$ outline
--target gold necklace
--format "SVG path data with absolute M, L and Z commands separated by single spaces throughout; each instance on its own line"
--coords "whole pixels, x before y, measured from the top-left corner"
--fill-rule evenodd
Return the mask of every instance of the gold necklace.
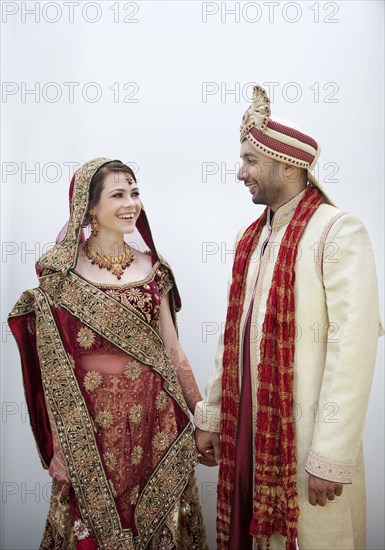
M 98 265 L 100 269 L 105 268 L 110 271 L 120 280 L 123 273 L 126 268 L 131 264 L 134 259 L 134 255 L 127 243 L 124 243 L 124 249 L 122 254 L 117 256 L 109 256 L 100 254 L 91 248 L 90 243 L 88 238 L 84 245 L 84 251 L 86 255 L 91 261 L 92 264 Z

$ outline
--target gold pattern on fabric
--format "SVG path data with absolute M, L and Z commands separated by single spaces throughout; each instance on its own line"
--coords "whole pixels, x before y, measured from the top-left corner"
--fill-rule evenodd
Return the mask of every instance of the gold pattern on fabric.
M 138 465 L 141 461 L 143 457 L 143 447 L 139 445 L 136 445 L 133 449 L 131 455 L 131 463 L 135 465 Z
M 106 477 L 95 438 L 93 426 L 71 364 L 66 353 L 46 298 L 40 290 L 35 290 L 36 308 L 37 344 L 45 394 L 57 428 L 60 446 L 66 461 L 67 468 L 84 523 L 90 528 L 97 544 L 103 550 L 133 548 L 132 533 L 127 530 L 122 530 L 119 516 L 110 486 Z M 54 384 L 54 390 L 52 385 L 53 379 L 61 384 Z
M 139 496 L 140 488 L 139 484 L 135 486 L 134 487 L 131 491 L 130 496 L 130 503 L 133 505 L 135 505 L 137 501 Z
M 72 209 L 67 231 L 66 235 L 63 241 L 57 244 L 40 257 L 36 265 L 41 269 L 46 268 L 52 270 L 66 272 L 75 265 L 77 257 L 78 237 L 80 229 L 88 209 L 89 199 L 89 184 L 95 172 L 105 164 L 114 160 L 101 157 L 88 162 L 78 169 L 75 175 L 75 180 L 72 199 Z
M 131 361 L 126 364 L 124 371 L 124 375 L 129 379 L 132 380 L 136 380 L 140 378 L 141 372 L 141 365 L 136 361 Z
M 173 285 L 173 281 L 170 273 L 168 269 L 167 270 L 164 266 L 160 266 L 157 270 L 156 273 L 158 277 L 158 278 L 157 282 L 160 294 L 162 297 L 164 296 L 169 292 Z
M 181 497 L 175 504 L 167 515 L 164 522 L 155 535 L 148 546 L 148 550 L 180 550 L 185 549 L 208 550 L 208 545 L 204 534 L 204 529 L 203 520 L 199 510 L 199 498 L 194 476 L 195 475 L 191 474 L 187 485 L 183 492 Z M 188 517 L 183 517 L 181 503 L 189 503 L 190 511 Z
M 157 410 L 161 411 L 165 409 L 167 407 L 168 403 L 168 399 L 166 394 L 164 391 L 160 391 L 156 398 L 156 406 Z
M 129 417 L 131 422 L 135 424 L 140 422 L 142 418 L 143 413 L 143 409 L 142 405 L 138 404 L 133 406 L 130 410 Z
M 186 486 L 186 476 L 190 475 L 190 482 L 194 484 L 194 474 L 190 473 L 192 464 L 197 464 L 195 444 L 191 438 L 193 428 L 189 425 L 167 452 L 158 466 L 153 477 L 149 480 L 139 496 L 135 512 L 136 523 L 140 534 L 140 542 L 135 546 L 136 550 L 141 550 L 145 548 L 155 532 L 160 526 L 159 514 L 165 515 L 169 513 L 178 501 Z M 198 494 L 188 486 L 192 494 L 184 496 L 191 504 L 193 509 L 189 521 L 187 530 L 189 539 L 194 540 L 195 546 L 179 546 L 179 548 L 196 548 L 200 550 L 207 550 L 207 545 L 204 535 L 203 521 L 200 510 Z M 183 461 L 179 460 L 181 452 L 184 456 Z M 155 546 L 149 546 L 155 550 Z M 185 465 L 181 467 L 181 462 Z M 192 498 L 197 499 L 192 502 Z
M 34 312 L 34 300 L 33 296 L 30 291 L 24 291 L 21 296 L 13 308 L 8 317 L 15 317 L 26 314 Z
M 84 385 L 87 392 L 92 392 L 101 386 L 103 379 L 102 375 L 97 371 L 91 371 L 86 374 L 84 381 Z
M 104 461 L 106 465 L 109 470 L 115 470 L 117 465 L 117 458 L 114 453 L 108 451 L 103 455 Z
M 159 432 L 154 435 L 153 442 L 153 447 L 159 451 L 163 451 L 168 447 L 169 443 L 169 438 L 167 433 L 165 432 Z
M 64 348 L 47 299 L 40 289 L 32 291 L 36 301 L 36 311 L 38 350 L 46 399 L 51 409 L 57 430 L 60 446 L 66 461 L 67 468 L 83 520 L 90 530 L 100 550 L 134 550 L 146 548 L 156 530 L 180 495 L 186 482 L 186 477 L 197 463 L 197 455 L 193 437 L 193 431 L 190 423 L 167 451 L 140 494 L 135 513 L 136 521 L 139 533 L 134 542 L 132 532 L 122 528 L 112 489 L 103 467 L 99 450 L 96 443 L 93 423 L 77 382 L 72 365 Z M 59 384 L 52 383 L 59 380 Z
M 87 349 L 91 349 L 95 341 L 95 336 L 92 330 L 87 327 L 82 327 L 79 331 L 77 337 L 77 341 L 82 348 Z
M 75 550 L 75 540 L 72 525 L 72 521 L 70 509 L 70 505 L 68 495 L 68 486 L 60 484 L 53 480 L 52 486 L 49 511 L 41 544 L 40 550 L 64 549 Z
M 53 291 L 51 298 L 55 304 L 62 306 L 87 325 L 91 325 L 94 330 L 121 350 L 131 355 L 139 361 L 148 365 L 164 379 L 167 392 L 173 397 L 185 413 L 190 415 L 174 369 L 165 351 L 164 346 L 159 334 L 154 330 L 132 310 L 120 303 L 100 289 L 93 286 L 74 272 L 70 272 L 67 277 L 62 277 L 62 285 L 57 284 L 53 287 L 42 282 L 42 288 L 48 292 Z
M 114 421 L 114 417 L 112 413 L 108 410 L 104 410 L 104 411 L 99 412 L 95 419 L 97 424 L 102 428 L 105 429 L 111 427 Z

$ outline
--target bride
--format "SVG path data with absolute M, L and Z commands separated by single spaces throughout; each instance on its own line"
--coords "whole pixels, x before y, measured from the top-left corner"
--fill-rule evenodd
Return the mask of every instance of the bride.
M 70 218 L 62 239 L 38 260 L 39 287 L 23 293 L 10 315 L 9 323 L 20 350 L 25 390 L 32 427 L 43 466 L 48 469 L 53 479 L 51 501 L 41 549 L 152 549 L 207 548 L 193 470 L 198 461 L 189 414 L 201 397 L 189 364 L 177 338 L 175 313 L 180 307 L 180 299 L 170 267 L 156 251 L 134 174 L 130 168 L 119 161 L 98 158 L 83 165 L 73 177 L 70 189 Z M 91 234 L 85 240 L 85 229 L 91 227 Z M 125 235 L 133 238 L 130 247 L 125 240 Z

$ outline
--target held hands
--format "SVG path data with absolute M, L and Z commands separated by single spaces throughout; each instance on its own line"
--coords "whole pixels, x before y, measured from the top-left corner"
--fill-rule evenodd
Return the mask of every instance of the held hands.
M 215 466 L 219 464 L 220 458 L 220 434 L 212 432 L 204 431 L 196 427 L 195 432 L 195 439 L 197 448 L 199 452 L 199 459 L 201 463 L 207 466 Z
M 334 500 L 335 496 L 340 496 L 342 493 L 343 485 L 339 484 L 319 478 L 310 474 L 308 483 L 309 503 L 314 506 L 318 505 L 325 506 L 328 500 Z

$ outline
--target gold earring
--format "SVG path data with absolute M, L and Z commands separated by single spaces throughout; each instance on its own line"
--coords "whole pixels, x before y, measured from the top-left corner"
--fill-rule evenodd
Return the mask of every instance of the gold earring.
M 91 230 L 92 236 L 96 237 L 98 233 L 99 227 L 99 226 L 95 213 L 92 212 L 91 215 Z

